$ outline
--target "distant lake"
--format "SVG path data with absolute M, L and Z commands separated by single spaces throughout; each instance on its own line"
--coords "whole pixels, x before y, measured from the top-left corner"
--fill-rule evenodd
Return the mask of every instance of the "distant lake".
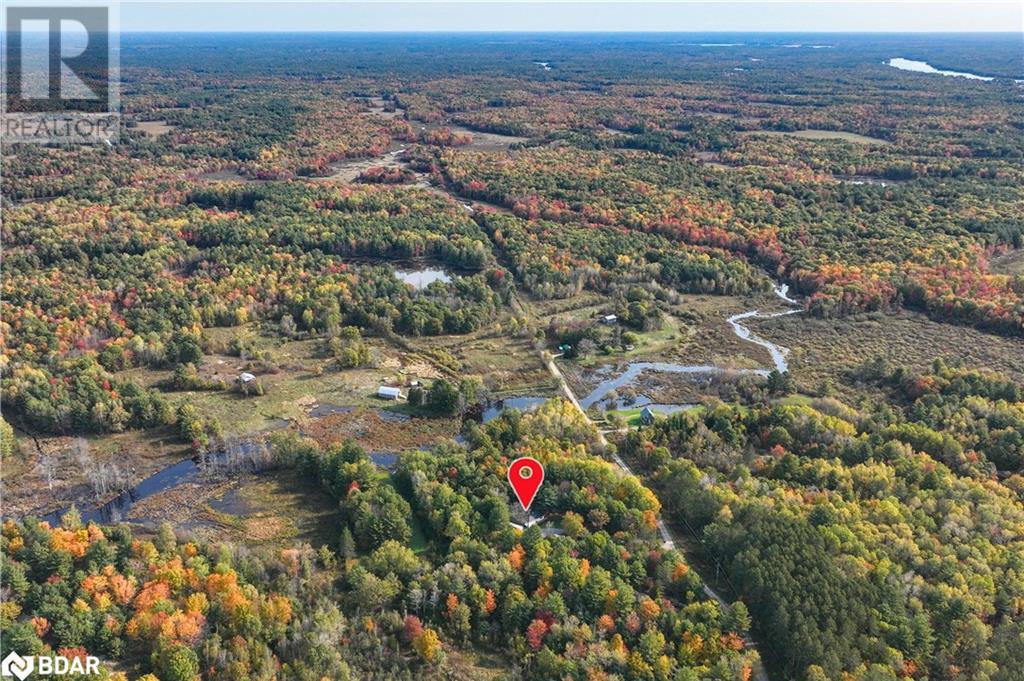
M 886 64 L 898 69 L 920 73 L 937 74 L 948 76 L 961 77 L 974 80 L 989 81 L 995 80 L 991 77 L 986 77 L 975 74 L 964 72 L 937 69 L 926 62 L 910 60 L 903 58 L 891 58 Z
M 421 290 L 425 288 L 435 281 L 450 282 L 452 279 L 448 273 L 441 269 L 431 268 L 430 267 L 412 270 L 395 270 L 396 276 L 405 283 L 410 285 L 417 290 Z

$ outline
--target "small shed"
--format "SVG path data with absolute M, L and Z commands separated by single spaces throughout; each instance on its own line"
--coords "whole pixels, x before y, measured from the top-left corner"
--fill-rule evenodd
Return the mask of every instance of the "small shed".
M 239 375 L 237 379 L 239 383 L 244 384 L 248 384 L 256 380 L 256 376 L 248 372 L 244 372 Z
M 643 425 L 650 425 L 654 420 L 654 412 L 650 408 L 645 406 L 642 409 L 640 413 L 640 420 Z
M 617 315 L 613 314 L 609 314 L 602 317 L 601 321 L 605 324 L 612 325 L 617 323 Z
M 401 392 L 399 388 L 387 386 L 380 386 L 377 390 L 377 397 L 390 400 L 398 400 L 401 396 Z

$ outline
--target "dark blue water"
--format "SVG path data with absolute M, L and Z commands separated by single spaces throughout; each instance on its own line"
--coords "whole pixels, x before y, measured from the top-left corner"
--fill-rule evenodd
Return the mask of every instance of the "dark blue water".
M 378 466 L 385 469 L 390 470 L 394 469 L 398 463 L 399 454 L 395 452 L 381 451 L 369 453 L 369 456 L 372 462 Z
M 521 396 L 508 398 L 491 403 L 484 409 L 481 415 L 481 422 L 486 423 L 500 416 L 501 412 L 506 409 L 517 409 L 524 412 L 535 408 L 549 399 L 544 397 L 536 396 Z
M 600 403 L 600 407 L 605 411 L 633 409 L 633 408 L 646 407 L 656 414 L 670 415 L 696 406 L 697 405 L 688 403 L 676 404 L 665 404 L 655 403 L 649 396 L 641 394 L 631 398 L 627 397 L 620 397 L 614 400 L 607 399 Z
M 100 506 L 89 509 L 79 509 L 83 522 L 109 523 L 117 522 L 126 517 L 134 504 L 161 491 L 194 479 L 200 474 L 200 468 L 196 460 L 187 459 L 155 473 L 130 489 L 123 492 L 112 500 Z M 60 518 L 70 509 L 63 509 L 46 515 L 41 518 L 53 525 L 59 524 Z
M 198 480 L 203 471 L 197 459 L 186 459 L 161 470 L 146 478 L 137 485 L 123 492 L 107 503 L 88 509 L 79 509 L 82 521 L 103 524 L 115 523 L 127 518 L 133 506 L 137 503 L 156 494 L 184 483 Z M 398 454 L 393 452 L 372 452 L 369 457 L 376 465 L 389 470 L 397 466 Z M 43 515 L 40 519 L 48 522 L 53 526 L 60 523 L 60 518 L 69 511 L 69 507 Z M 255 445 L 251 443 L 241 443 L 242 450 Z M 397 419 L 408 419 L 404 414 L 394 414 Z M 214 461 L 221 459 L 224 455 L 214 455 Z

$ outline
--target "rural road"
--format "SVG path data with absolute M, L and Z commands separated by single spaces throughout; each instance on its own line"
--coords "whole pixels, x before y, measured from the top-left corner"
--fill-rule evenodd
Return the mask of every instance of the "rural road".
M 553 360 L 560 355 L 551 355 L 542 350 L 541 357 L 550 372 L 558 382 L 562 393 L 582 414 L 593 426 L 593 422 L 582 407 L 561 371 Z M 665 549 L 674 550 L 678 548 L 669 528 L 659 516 L 657 528 L 663 540 L 662 545 Z M 726 607 L 730 604 L 708 585 L 706 580 L 701 574 L 701 579 L 703 591 L 707 597 L 715 601 L 722 607 Z M 759 661 L 752 669 L 754 681 L 770 681 L 762 663 Z M 627 475 L 635 475 L 623 459 L 616 453 L 611 456 L 615 464 Z M 608 444 L 604 431 L 598 429 L 599 442 L 603 445 Z M 756 641 L 748 637 L 744 640 L 749 648 L 757 649 Z M 609 432 L 618 432 L 611 429 Z
M 593 425 L 592 420 L 577 398 L 555 361 L 562 353 L 551 354 L 541 349 L 541 358 L 551 375 L 557 380 L 562 394 Z M 738 324 L 738 319 L 730 318 L 728 321 L 739 338 L 768 349 L 777 368 L 786 368 L 785 359 L 788 349 L 777 346 L 755 335 L 748 329 Z M 670 550 L 677 549 L 677 545 L 669 529 L 659 516 L 657 528 L 663 540 L 662 546 Z M 722 607 L 729 606 L 728 602 L 709 586 L 704 576 L 700 575 L 704 593 L 709 598 L 715 601 Z M 775 284 L 774 289 L 775 295 L 791 306 L 796 306 L 800 303 L 788 295 L 788 286 L 784 284 Z M 754 681 L 770 681 L 762 662 L 759 660 L 752 668 L 752 677 Z M 746 313 L 741 317 L 773 317 L 797 313 L 801 310 L 796 309 L 783 312 L 763 315 L 756 310 Z M 635 475 L 616 452 L 612 457 L 615 464 L 627 475 Z M 617 432 L 613 430 L 603 431 L 598 427 L 598 436 L 600 444 L 607 445 L 606 432 Z M 511 303 L 519 310 L 525 312 L 523 304 L 513 292 Z M 758 650 L 758 644 L 749 635 L 744 639 L 747 647 Z

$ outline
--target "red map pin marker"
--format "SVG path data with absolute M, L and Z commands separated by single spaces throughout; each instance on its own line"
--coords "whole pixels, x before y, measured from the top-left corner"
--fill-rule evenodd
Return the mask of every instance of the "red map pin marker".
M 523 457 L 513 461 L 508 468 L 508 480 L 524 510 L 528 511 L 544 479 L 544 470 L 542 465 L 535 459 L 528 457 Z

